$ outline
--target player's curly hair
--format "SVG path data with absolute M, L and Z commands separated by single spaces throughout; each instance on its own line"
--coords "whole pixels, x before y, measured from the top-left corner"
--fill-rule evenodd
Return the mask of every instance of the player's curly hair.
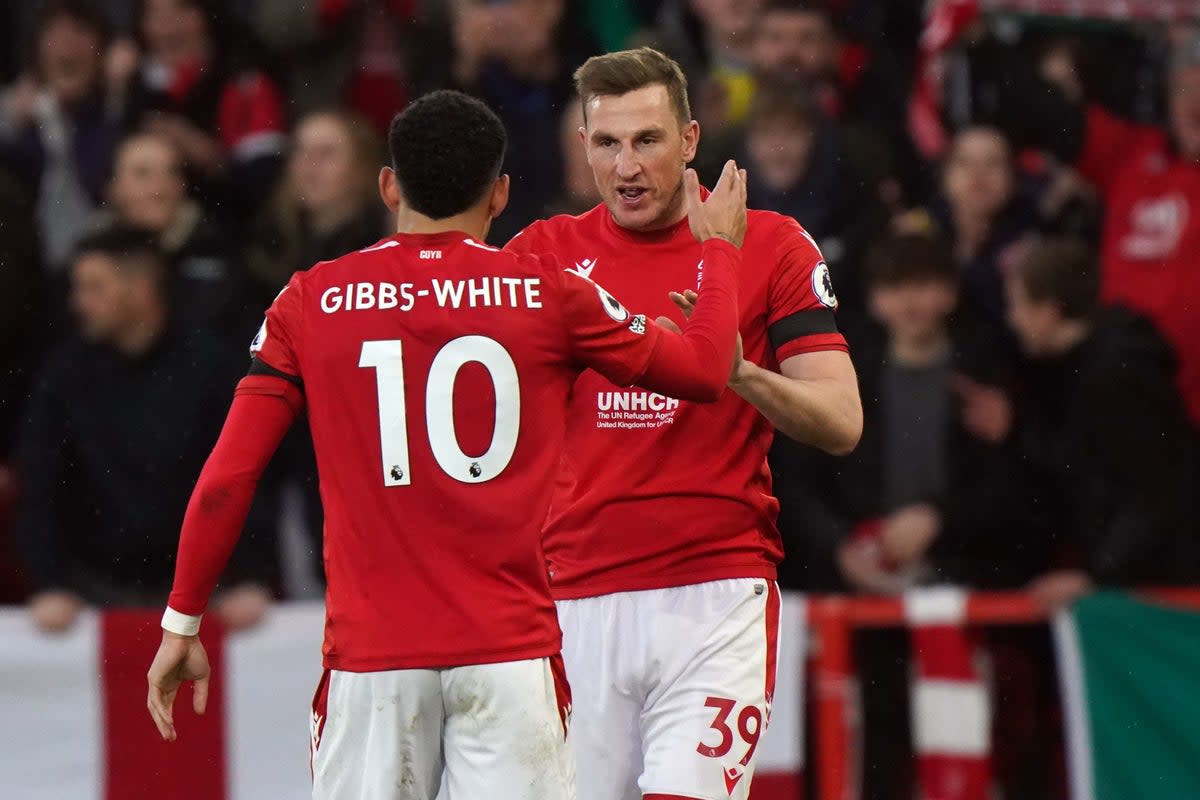
M 501 121 L 486 104 L 463 93 L 451 90 L 438 90 L 423 96 L 394 117 L 390 125 L 388 139 L 391 161 L 406 203 L 417 212 L 434 219 L 441 219 L 464 212 L 481 199 L 499 175 L 507 144 L 506 132 Z

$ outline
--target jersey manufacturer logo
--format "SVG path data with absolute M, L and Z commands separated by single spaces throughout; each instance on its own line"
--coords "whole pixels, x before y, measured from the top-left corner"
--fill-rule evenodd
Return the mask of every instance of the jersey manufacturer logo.
M 641 314 L 640 314 L 633 317 L 628 330 L 637 335 L 644 335 L 646 330 L 646 316 Z
M 827 308 L 834 309 L 838 308 L 838 301 L 835 295 L 830 272 L 826 263 L 822 261 L 814 267 L 812 275 L 812 285 L 814 293 L 819 302 Z
M 573 271 L 582 277 L 590 279 L 590 276 L 598 261 L 598 259 L 585 259 L 580 262 L 576 262 Z
M 740 766 L 736 766 L 723 769 L 725 783 L 728 793 L 731 797 L 737 785 L 744 776 L 745 772 Z

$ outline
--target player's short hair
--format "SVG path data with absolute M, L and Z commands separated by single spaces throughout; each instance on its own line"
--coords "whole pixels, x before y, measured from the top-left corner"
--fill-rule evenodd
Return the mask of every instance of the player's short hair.
M 1099 281 L 1094 251 L 1085 241 L 1065 236 L 1041 239 L 1034 242 L 1025 256 L 1016 266 L 1016 276 L 1031 300 L 1038 302 L 1050 301 L 1057 305 L 1067 319 L 1086 319 L 1094 313 L 1098 304 Z
M 154 233 L 141 227 L 121 224 L 114 224 L 100 228 L 82 237 L 74 248 L 74 262 L 87 255 L 101 255 L 112 261 L 122 272 L 141 271 L 149 273 L 157 280 L 161 280 L 165 269 L 165 254 Z
M 583 104 L 585 123 L 588 103 L 597 96 L 619 96 L 648 86 L 661 85 L 665 87 L 673 110 L 681 126 L 692 120 L 687 90 L 687 80 L 678 63 L 659 51 L 648 46 L 591 57 L 574 72 L 575 89 Z
M 464 212 L 480 201 L 499 175 L 507 146 L 507 137 L 503 124 L 494 112 L 481 101 L 454 90 L 438 90 L 419 98 L 394 117 L 389 127 L 388 140 L 391 161 L 406 203 L 417 212 L 433 219 L 442 219 Z
M 918 233 L 899 233 L 890 236 L 876 243 L 868 255 L 866 275 L 868 286 L 883 288 L 933 280 L 955 283 L 958 279 L 958 271 L 949 248 L 942 240 L 930 234 Z
M 756 86 L 747 121 L 751 128 L 769 121 L 784 121 L 797 128 L 811 129 L 816 126 L 820 116 L 820 110 L 815 98 L 808 87 L 799 82 L 767 79 L 761 82 Z

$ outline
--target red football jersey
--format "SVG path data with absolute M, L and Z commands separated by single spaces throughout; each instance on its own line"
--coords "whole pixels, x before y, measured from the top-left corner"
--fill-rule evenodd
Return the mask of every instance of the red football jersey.
M 1105 193 L 1106 215 L 1102 248 L 1101 296 L 1105 302 L 1124 304 L 1152 318 L 1174 347 L 1179 360 L 1178 385 L 1193 420 L 1200 425 L 1200 266 L 1195 255 L 1200 249 L 1200 165 L 1180 158 L 1173 150 L 1165 133 L 1158 129 L 1133 125 L 1096 108 L 1089 111 L 1085 145 L 1078 164 L 1081 172 Z
M 272 305 L 252 349 L 260 366 L 302 385 L 317 458 L 325 520 L 324 558 L 328 582 L 324 662 L 328 668 L 356 671 L 438 667 L 535 658 L 558 652 L 561 642 L 539 540 L 565 430 L 566 397 L 581 368 L 591 365 L 618 385 L 634 383 L 646 369 L 663 330 L 628 312 L 599 286 L 559 268 L 551 258 L 497 251 L 456 232 L 436 235 L 397 235 L 372 247 L 296 274 Z
M 715 404 L 693 404 L 636 389 L 624 389 L 597 372 L 587 371 L 576 381 L 567 420 L 566 448 L 543 539 L 554 596 L 561 599 L 688 584 L 733 577 L 773 577 L 783 552 L 776 524 L 779 502 L 773 497 L 766 457 L 774 431 L 769 421 L 730 390 Z M 739 274 L 740 329 L 746 359 L 773 370 L 789 356 L 820 350 L 848 349 L 833 320 L 836 303 L 828 270 L 814 241 L 793 219 L 772 212 L 750 211 Z M 666 230 L 641 235 L 619 227 L 602 204 L 579 217 L 561 216 L 532 224 L 506 246 L 516 252 L 543 252 L 625 295 L 644 313 L 683 319 L 666 294 L 696 287 L 704 265 L 686 219 Z

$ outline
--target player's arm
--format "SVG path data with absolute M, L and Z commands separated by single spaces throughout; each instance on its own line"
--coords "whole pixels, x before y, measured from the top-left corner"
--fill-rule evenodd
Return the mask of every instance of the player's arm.
M 769 337 L 781 370 L 776 373 L 744 359 L 739 341 L 729 379 L 729 387 L 759 410 L 779 430 L 792 439 L 836 455 L 845 455 L 856 446 L 862 431 L 862 411 L 855 371 L 834 317 L 836 303 L 827 269 L 815 244 L 799 226 L 789 221 L 778 230 L 777 262 L 768 291 Z M 691 314 L 695 293 L 689 292 L 671 297 L 686 315 Z
M 187 507 L 180 537 L 174 583 L 163 621 L 163 640 L 148 674 L 149 687 L 148 708 L 164 739 L 175 739 L 172 712 L 173 698 L 183 680 L 195 680 L 194 710 L 203 714 L 206 705 L 208 672 L 207 658 L 198 638 L 200 616 L 238 540 L 260 476 L 297 415 L 298 405 L 282 388 L 275 394 L 240 391 L 236 394 L 217 443 L 203 469 Z
M 173 586 L 162 622 L 163 639 L 148 673 L 148 709 L 164 740 L 175 739 L 172 711 L 174 697 L 183 681 L 194 681 L 193 710 L 203 714 L 207 699 L 208 663 L 206 653 L 197 636 L 203 610 L 241 534 L 259 478 L 303 406 L 303 393 L 290 332 L 300 308 L 300 289 L 295 278 L 267 311 L 267 318 L 250 348 L 254 357 L 249 374 L 238 384 L 234 399 L 217 442 L 200 475 L 186 510 L 181 532 Z
M 856 374 L 848 353 L 840 350 L 825 350 L 796 355 L 786 359 L 780 364 L 780 374 L 740 359 L 728 384 L 736 393 L 754 406 L 779 430 L 794 440 L 817 447 L 833 455 L 846 455 L 854 449 L 862 433 L 863 415 Z

